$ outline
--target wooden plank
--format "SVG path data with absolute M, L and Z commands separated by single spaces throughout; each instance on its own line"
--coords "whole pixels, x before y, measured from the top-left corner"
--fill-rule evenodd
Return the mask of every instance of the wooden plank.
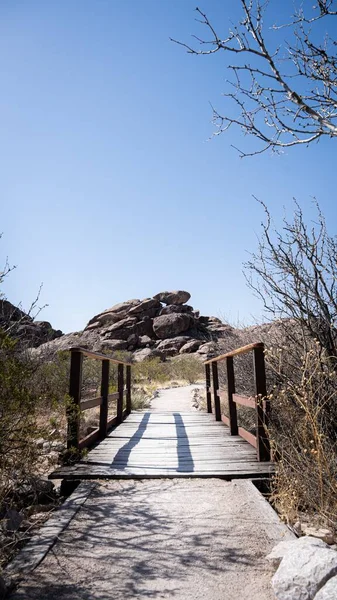
M 123 405 L 124 383 L 124 366 L 121 362 L 119 365 L 118 363 L 118 389 L 117 410 L 117 419 L 118 423 L 121 423 L 123 419 Z
M 205 366 L 207 364 L 211 364 L 215 362 L 221 361 L 229 357 L 233 357 L 247 353 L 255 349 L 256 348 L 263 348 L 264 344 L 261 342 L 256 342 L 258 343 L 253 343 L 239 348 L 225 354 L 221 355 L 220 355 L 209 360 L 204 362 Z
M 252 434 L 245 429 L 241 427 L 238 428 L 239 435 L 255 448 L 257 448 L 257 441 L 256 436 Z
M 81 449 L 87 448 L 96 442 L 99 438 L 100 437 L 99 428 L 98 428 L 81 440 L 78 444 L 78 448 Z
M 215 415 L 216 421 L 221 421 L 221 415 L 220 398 L 218 394 L 219 387 L 218 370 L 217 363 L 212 363 L 213 388 L 213 395 L 214 401 Z
M 254 371 L 257 402 L 256 401 L 257 433 L 257 456 L 259 461 L 270 461 L 270 445 L 267 432 L 267 418 L 266 413 L 264 410 L 264 404 L 267 395 L 264 353 L 264 347 L 254 348 Z
M 102 360 L 101 381 L 101 395 L 102 401 L 100 411 L 100 422 L 99 426 L 100 438 L 104 439 L 107 434 L 108 416 L 109 385 L 109 376 L 110 364 L 108 360 Z
M 131 366 L 131 363 L 126 362 L 124 361 L 120 361 L 106 355 L 91 351 L 88 350 L 84 348 L 79 347 L 70 348 L 71 353 L 72 352 L 79 352 L 84 356 L 99 360 L 108 360 L 113 363 L 118 364 L 127 365 Z
M 256 407 L 256 402 L 255 398 L 241 395 L 237 394 L 233 394 L 233 401 L 238 404 L 249 407 L 255 409 Z
M 132 406 L 131 395 L 131 366 L 127 364 L 126 369 L 126 408 L 127 414 L 131 413 Z
M 79 448 L 79 436 L 80 414 L 79 408 L 81 399 L 82 371 L 83 357 L 81 352 L 74 350 L 71 353 L 70 376 L 69 391 L 69 395 L 71 399 L 71 403 L 67 408 L 67 449 Z
M 211 389 L 211 380 L 210 369 L 210 365 L 206 364 L 205 367 L 206 388 L 207 411 L 208 413 L 212 413 L 212 407 L 211 392 L 210 387 Z
M 229 415 L 229 423 L 230 431 L 231 435 L 237 435 L 238 433 L 237 411 L 235 401 L 235 379 L 234 370 L 233 357 L 227 357 L 226 361 L 227 379 L 227 395 Z
M 80 410 L 83 411 L 94 407 L 101 406 L 102 404 L 102 397 L 100 396 L 92 399 L 82 400 L 80 403 Z

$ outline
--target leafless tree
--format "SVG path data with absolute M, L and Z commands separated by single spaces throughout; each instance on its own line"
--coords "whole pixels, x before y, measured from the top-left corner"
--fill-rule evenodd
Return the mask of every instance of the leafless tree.
M 337 72 L 336 41 L 330 33 L 337 15 L 337 0 L 316 0 L 316 5 L 305 1 L 294 13 L 287 24 L 267 24 L 269 4 L 277 3 L 266 0 L 238 0 L 242 4 L 243 18 L 223 37 L 202 10 L 196 9 L 198 16 L 197 21 L 207 29 L 208 37 L 193 36 L 196 42 L 195 46 L 172 40 L 185 47 L 189 53 L 196 55 L 210 55 L 221 53 L 235 57 L 236 64 L 226 65 L 233 75 L 232 80 L 227 81 L 227 90 L 224 94 L 234 105 L 234 115 L 229 114 L 229 102 L 225 108 L 226 113 L 213 109 L 213 121 L 216 127 L 215 135 L 223 133 L 233 125 L 239 126 L 243 132 L 261 141 L 262 146 L 251 152 L 239 150 L 241 157 L 264 152 L 269 149 L 278 152 L 293 146 L 310 144 L 324 136 L 337 137 Z M 326 24 L 326 33 L 322 35 L 322 29 Z
M 301 207 L 295 202 L 296 211 L 292 220 L 283 219 L 283 227 L 279 230 L 274 229 L 268 208 L 262 203 L 266 219 L 262 224 L 263 232 L 257 251 L 245 265 L 247 281 L 262 300 L 265 308 L 274 319 L 288 317 L 301 324 L 320 345 L 328 357 L 335 361 L 337 356 L 337 238 L 329 235 L 324 217 L 316 202 L 317 222 L 307 226 Z

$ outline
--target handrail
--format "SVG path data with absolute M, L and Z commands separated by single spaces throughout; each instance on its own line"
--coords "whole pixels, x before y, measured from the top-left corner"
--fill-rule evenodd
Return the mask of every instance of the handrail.
M 247 353 L 256 348 L 263 348 L 264 346 L 265 345 L 261 342 L 256 342 L 258 343 L 253 343 L 239 348 L 225 354 L 210 359 L 204 363 L 205 365 L 210 364 L 213 362 L 217 362 L 233 357 Z
M 131 363 L 121 361 L 99 353 L 93 352 L 81 347 L 74 347 L 70 349 L 71 357 L 70 370 L 69 395 L 72 401 L 67 410 L 67 419 L 68 431 L 67 446 L 68 450 L 79 450 L 105 438 L 111 427 L 122 422 L 127 415 L 131 413 Z M 83 356 L 102 361 L 101 382 L 100 396 L 92 399 L 81 399 L 82 378 Z M 80 428 L 80 416 L 82 411 L 96 406 L 100 406 L 99 423 L 99 427 L 81 441 L 79 436 Z M 118 364 L 118 392 L 109 395 L 109 377 L 110 363 Z M 110 398 L 117 398 L 117 415 L 112 418 L 108 418 L 108 404 Z M 126 404 L 125 410 L 123 405 L 124 401 L 124 392 L 125 390 Z
M 126 366 L 132 366 L 132 364 L 128 362 L 116 359 L 103 354 L 97 353 L 98 352 L 89 351 L 84 348 L 78 347 L 73 347 L 69 349 L 70 352 L 74 351 L 83 353 L 81 354 L 88 357 L 99 360 L 108 360 L 113 363 L 118 364 L 122 364 Z
M 239 348 L 206 361 L 205 362 L 207 411 L 212 414 L 211 373 L 212 376 L 215 417 L 217 421 L 222 421 L 229 426 L 231 435 L 239 435 L 242 437 L 257 449 L 257 457 L 259 461 L 270 461 L 270 446 L 267 429 L 270 404 L 267 398 L 264 352 L 264 344 L 261 342 L 256 342 Z M 234 357 L 250 352 L 253 351 L 253 355 L 255 387 L 256 392 L 255 397 L 248 397 L 237 394 L 235 388 Z M 256 410 L 256 436 L 242 428 L 238 426 L 237 411 L 237 403 Z M 219 388 L 218 362 L 226 360 L 227 380 L 227 393 L 229 417 L 221 414 L 221 408 Z

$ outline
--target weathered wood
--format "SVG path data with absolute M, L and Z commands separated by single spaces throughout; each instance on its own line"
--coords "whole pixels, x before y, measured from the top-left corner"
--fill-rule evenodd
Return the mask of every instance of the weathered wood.
M 253 354 L 254 358 L 254 370 L 256 393 L 256 403 L 257 441 L 257 455 L 259 461 L 270 461 L 270 445 L 267 432 L 267 416 L 263 406 L 266 401 L 267 392 L 266 387 L 265 361 L 264 358 L 264 346 L 254 348 Z
M 205 368 L 206 388 L 207 412 L 212 414 L 212 410 L 211 389 L 211 381 L 210 366 L 209 364 L 205 364 Z
M 73 448 L 78 449 L 79 439 L 80 409 L 82 377 L 83 356 L 81 352 L 74 349 L 71 353 L 70 375 L 69 394 L 72 403 L 67 408 L 67 446 L 68 450 Z
M 215 362 L 221 361 L 229 357 L 234 357 L 243 354 L 247 353 L 256 348 L 263 348 L 264 344 L 260 342 L 256 342 L 258 343 L 253 343 L 239 348 L 235 350 L 222 355 L 220 355 L 209 360 L 204 362 L 205 366 L 207 364 L 211 364 Z
M 229 421 L 230 431 L 231 435 L 238 435 L 238 431 L 237 412 L 236 405 L 234 401 L 235 387 L 235 377 L 234 370 L 233 357 L 229 356 L 226 360 L 227 378 L 227 392 L 229 415 Z
M 117 364 L 130 365 L 131 367 L 131 363 L 128 363 L 124 361 L 120 361 L 116 359 L 110 357 L 106 355 L 91 351 L 84 349 L 86 348 L 77 347 L 69 349 L 72 352 L 81 352 L 83 356 L 85 356 L 98 360 L 108 360 L 113 363 Z
M 62 467 L 53 473 L 51 477 L 93 479 L 101 477 L 117 479 L 122 478 L 155 477 L 220 477 L 226 479 L 263 477 L 273 473 L 274 467 L 272 463 L 259 463 L 254 448 L 239 436 L 231 436 L 228 428 L 220 422 L 216 422 L 211 414 L 203 413 L 153 413 L 146 412 L 134 412 L 120 425 L 116 426 L 106 438 L 89 452 L 88 457 L 73 467 Z
M 79 441 L 78 448 L 81 450 L 87 448 L 91 446 L 100 439 L 100 432 L 99 427 L 92 432 L 86 436 L 86 437 Z
M 254 408 L 255 410 L 256 404 L 256 399 L 251 397 L 241 395 L 237 394 L 233 394 L 233 401 L 237 404 L 239 404 L 250 408 Z
M 253 434 L 252 434 L 245 429 L 241 427 L 239 427 L 238 430 L 238 434 L 250 444 L 255 448 L 257 449 L 257 440 L 255 435 Z
M 108 360 L 102 360 L 101 383 L 101 391 L 102 403 L 100 409 L 100 413 L 99 430 L 100 438 L 103 439 L 107 434 L 108 410 L 109 388 L 109 376 L 110 364 Z
M 126 369 L 126 410 L 127 414 L 130 414 L 132 409 L 131 394 L 131 366 L 127 364 Z
M 124 365 L 120 363 L 118 366 L 118 389 L 117 410 L 117 423 L 121 423 L 123 419 L 123 407 L 124 385 Z
M 102 397 L 100 396 L 95 398 L 89 399 L 81 400 L 80 405 L 80 410 L 83 411 L 99 406 L 101 406 L 102 402 Z
M 218 393 L 219 387 L 218 371 L 218 367 L 216 362 L 215 361 L 212 365 L 213 387 L 214 406 L 215 410 L 215 415 L 216 421 L 221 421 L 221 413 L 220 398 Z

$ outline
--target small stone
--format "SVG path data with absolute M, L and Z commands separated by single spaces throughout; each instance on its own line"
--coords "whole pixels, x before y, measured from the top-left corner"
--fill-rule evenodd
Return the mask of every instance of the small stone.
M 302 533 L 307 536 L 309 536 L 323 540 L 326 544 L 330 545 L 334 544 L 335 540 L 335 537 L 333 533 L 330 529 L 322 528 L 316 528 L 312 526 L 304 524 L 302 526 Z

